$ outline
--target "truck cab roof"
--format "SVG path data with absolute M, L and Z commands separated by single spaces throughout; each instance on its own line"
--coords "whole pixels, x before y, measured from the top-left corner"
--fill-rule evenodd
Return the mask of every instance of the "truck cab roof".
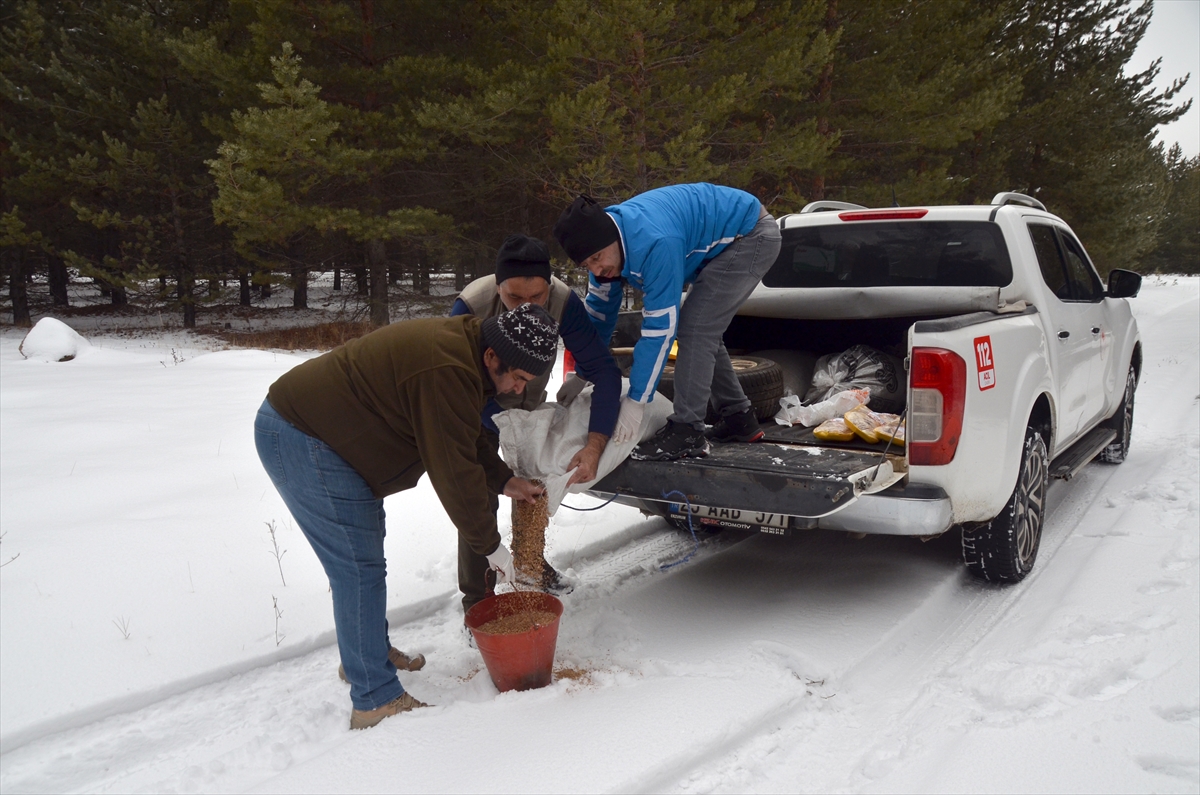
M 896 317 L 1003 310 L 1034 295 L 1030 280 L 1037 276 L 1021 264 L 1033 261 L 1026 225 L 1032 219 L 1069 229 L 1063 220 L 1045 210 L 1038 201 L 1017 193 L 998 194 L 994 204 L 974 205 L 868 208 L 836 202 L 819 202 L 777 219 L 784 238 L 779 257 L 738 313 L 749 316 L 810 319 Z

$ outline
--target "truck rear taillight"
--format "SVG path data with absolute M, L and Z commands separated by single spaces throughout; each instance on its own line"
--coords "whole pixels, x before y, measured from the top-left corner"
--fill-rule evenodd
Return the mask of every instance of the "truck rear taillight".
M 907 428 L 909 464 L 914 465 L 942 465 L 950 463 L 954 458 L 960 437 L 965 403 L 966 379 L 966 363 L 960 356 L 952 351 L 936 348 L 913 348 L 910 373 L 911 393 L 908 410 Z

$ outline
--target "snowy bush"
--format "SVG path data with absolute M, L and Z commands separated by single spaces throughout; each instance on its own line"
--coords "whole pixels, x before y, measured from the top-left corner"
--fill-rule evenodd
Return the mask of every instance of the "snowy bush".
M 40 320 L 28 333 L 20 344 L 19 351 L 25 358 L 48 362 L 57 362 L 70 361 L 91 346 L 87 340 L 63 322 L 50 317 L 45 317 Z

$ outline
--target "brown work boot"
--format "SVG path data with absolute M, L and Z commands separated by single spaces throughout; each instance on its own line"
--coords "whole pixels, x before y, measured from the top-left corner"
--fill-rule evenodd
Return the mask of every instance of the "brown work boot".
M 398 671 L 407 671 L 411 672 L 421 670 L 424 666 L 426 661 L 423 654 L 419 654 L 414 657 L 407 655 L 394 647 L 390 647 L 388 657 Z M 344 682 L 348 683 L 343 666 L 339 664 L 338 674 L 339 678 Z
M 415 709 L 430 706 L 412 697 L 409 693 L 405 692 L 398 698 L 378 708 L 371 710 L 352 709 L 350 726 L 351 730 L 359 730 L 373 727 L 388 717 Z

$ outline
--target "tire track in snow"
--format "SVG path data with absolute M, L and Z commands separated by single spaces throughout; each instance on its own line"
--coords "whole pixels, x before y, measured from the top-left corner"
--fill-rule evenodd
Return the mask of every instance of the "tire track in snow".
M 49 735 L 7 752 L 0 758 L 0 791 L 150 792 L 183 791 L 236 792 L 268 782 L 275 772 L 319 755 L 349 740 L 347 690 L 334 674 L 338 663 L 335 643 L 327 644 L 142 704 L 129 710 Z M 405 681 L 415 688 L 428 688 L 431 703 L 451 704 L 471 686 L 463 682 L 481 669 L 478 653 L 465 643 L 456 591 L 389 611 L 391 635 L 414 648 L 434 648 L 438 657 L 422 673 L 407 675 Z M 629 588 L 659 572 L 659 566 L 685 558 L 697 545 L 664 522 L 658 528 L 642 532 L 615 548 L 597 548 L 578 560 L 573 568 L 579 584 L 572 598 L 574 609 Z M 745 538 L 735 533 L 700 538 L 695 560 L 703 559 Z
M 808 697 L 794 696 L 780 702 L 753 719 L 740 731 L 732 733 L 719 733 L 709 742 L 685 755 L 664 761 L 660 769 L 653 776 L 623 781 L 618 785 L 610 787 L 605 791 L 616 793 L 655 793 L 668 791 L 682 779 L 686 780 L 697 769 L 697 761 L 728 753 L 729 747 L 739 748 L 767 733 L 777 730 L 780 723 L 797 710 Z
M 854 705 L 841 705 L 841 715 L 854 711 L 853 721 L 837 715 L 823 720 L 807 712 L 796 718 L 794 708 L 799 699 L 788 699 L 756 721 L 751 729 L 726 738 L 719 745 L 697 749 L 688 762 L 676 759 L 669 771 L 634 791 L 744 791 L 762 782 L 751 774 L 758 760 L 787 749 L 805 747 L 805 756 L 834 762 L 815 780 L 806 781 L 802 791 L 825 792 L 845 789 L 848 772 L 841 763 L 845 748 L 868 747 L 856 769 L 879 769 L 881 762 L 869 758 L 920 706 L 928 688 L 923 685 L 958 661 L 1017 605 L 1025 592 L 1020 586 L 1001 590 L 973 580 L 962 570 L 931 585 L 927 598 L 863 655 L 841 668 L 832 689 Z M 1053 538 L 1044 539 L 1037 566 L 1025 582 L 1030 583 L 1047 567 L 1084 517 L 1077 509 L 1097 493 L 1105 480 L 1063 498 L 1064 484 L 1054 484 L 1047 519 Z M 866 716 L 856 705 L 868 705 Z
M 1058 551 L 1083 521 L 1087 506 L 1117 470 L 1108 466 L 1101 479 L 1077 477 L 1072 483 L 1053 482 L 1048 499 L 1046 526 L 1037 566 L 1021 586 L 1002 589 L 975 581 L 962 569 L 930 585 L 927 597 L 866 652 L 839 667 L 834 690 L 872 708 L 878 716 L 887 715 L 889 724 L 899 724 L 918 706 L 925 689 L 913 685 L 934 678 L 975 647 L 1018 603 L 1029 586 L 1050 566 Z M 672 760 L 668 770 L 646 781 L 622 785 L 621 791 L 706 791 L 713 785 L 722 790 L 735 791 L 753 787 L 755 779 L 745 774 L 754 768 L 754 758 L 775 753 L 781 748 L 806 746 L 818 758 L 842 759 L 839 749 L 880 743 L 875 735 L 888 735 L 888 730 L 863 732 L 861 725 L 848 725 L 833 719 L 831 723 L 814 727 L 812 713 L 793 717 L 800 700 L 791 696 L 753 722 L 750 728 L 725 737 L 712 747 L 699 748 L 687 758 Z M 830 770 L 828 779 L 812 786 L 810 791 L 829 791 L 845 787 L 845 769 Z
M 845 718 L 814 727 L 810 716 L 760 726 L 758 735 L 742 735 L 720 760 L 698 752 L 695 769 L 671 782 L 663 781 L 660 790 L 737 791 L 762 786 L 762 779 L 746 774 L 760 760 L 784 748 L 803 748 L 806 761 L 825 762 L 820 776 L 804 777 L 802 791 L 824 792 L 844 789 L 853 781 L 860 786 L 887 774 L 906 753 L 924 717 L 939 696 L 938 683 L 954 665 L 967 656 L 1017 608 L 1043 577 L 1062 578 L 1052 564 L 1062 549 L 1093 516 L 1098 500 L 1123 469 L 1096 461 L 1069 482 L 1052 481 L 1037 564 L 1022 584 L 999 588 L 975 581 L 963 570 L 932 586 L 928 598 L 838 677 L 838 689 L 854 701 Z M 1148 396 L 1138 392 L 1134 445 L 1146 450 L 1178 437 L 1179 420 L 1194 405 L 1198 369 L 1194 357 L 1181 367 L 1178 358 L 1153 358 L 1147 340 L 1169 324 L 1194 324 L 1196 298 L 1176 302 L 1141 325 L 1144 361 L 1141 382 L 1151 381 L 1158 394 L 1150 421 L 1146 422 Z M 1150 482 L 1179 462 L 1180 456 L 1168 456 L 1138 468 L 1139 479 Z M 839 748 L 867 748 L 848 770 Z M 1167 373 L 1149 372 L 1168 364 Z M 1159 410 L 1161 401 L 1169 402 L 1170 410 Z

